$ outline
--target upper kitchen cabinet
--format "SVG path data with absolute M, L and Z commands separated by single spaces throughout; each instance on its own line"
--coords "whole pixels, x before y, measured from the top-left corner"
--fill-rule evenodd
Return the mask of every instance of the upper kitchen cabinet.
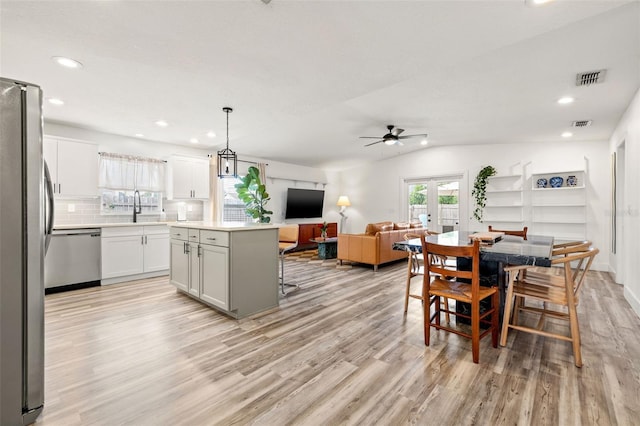
M 77 141 L 45 137 L 43 145 L 43 153 L 51 175 L 55 196 L 90 197 L 98 197 L 98 145 Z
M 172 156 L 169 162 L 169 166 L 167 196 L 168 199 L 209 199 L 209 159 L 204 159 L 176 156 Z

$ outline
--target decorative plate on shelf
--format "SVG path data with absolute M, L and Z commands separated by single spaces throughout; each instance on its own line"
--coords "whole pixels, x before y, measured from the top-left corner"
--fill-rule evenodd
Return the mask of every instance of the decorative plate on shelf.
M 536 181 L 537 187 L 538 188 L 546 188 L 547 184 L 547 179 L 543 178 L 541 178 Z
M 575 175 L 571 175 L 567 177 L 567 181 L 566 182 L 567 186 L 577 186 L 577 178 Z
M 553 188 L 557 188 L 562 187 L 564 179 L 562 177 L 558 176 L 554 176 L 549 179 L 550 186 Z

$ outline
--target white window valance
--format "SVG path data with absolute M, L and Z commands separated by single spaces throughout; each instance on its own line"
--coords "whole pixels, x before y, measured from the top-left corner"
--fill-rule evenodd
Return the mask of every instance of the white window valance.
M 99 170 L 99 187 L 104 189 L 125 190 L 136 190 L 158 192 L 164 191 L 165 173 L 165 163 L 163 160 L 103 152 L 104 153 L 100 153 Z

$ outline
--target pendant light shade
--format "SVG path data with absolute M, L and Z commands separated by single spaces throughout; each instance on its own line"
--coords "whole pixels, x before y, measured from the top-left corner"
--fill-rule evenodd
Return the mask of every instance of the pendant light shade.
M 229 177 L 237 177 L 237 156 L 235 152 L 229 149 L 229 113 L 233 112 L 233 109 L 229 107 L 224 107 L 223 110 L 227 115 L 227 131 L 226 148 L 217 152 L 218 177 L 222 178 Z

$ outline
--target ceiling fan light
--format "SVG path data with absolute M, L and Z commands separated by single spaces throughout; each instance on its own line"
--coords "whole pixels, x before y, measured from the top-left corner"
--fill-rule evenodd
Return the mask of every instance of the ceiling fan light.
M 383 142 L 387 145 L 393 145 L 397 142 L 395 140 L 391 139 L 387 140 L 386 140 Z

